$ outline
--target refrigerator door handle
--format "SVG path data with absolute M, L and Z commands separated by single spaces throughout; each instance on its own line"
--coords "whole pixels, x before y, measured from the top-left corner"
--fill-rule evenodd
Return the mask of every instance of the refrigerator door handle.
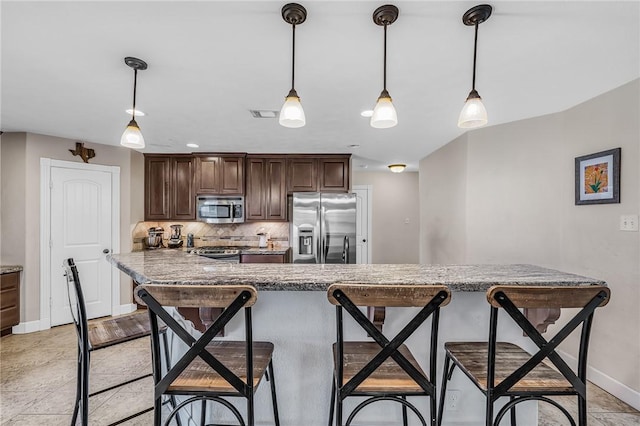
M 344 264 L 349 264 L 349 237 L 345 235 L 343 243 L 343 248 L 342 259 Z
M 316 253 L 315 257 L 318 264 L 324 263 L 323 254 L 324 242 L 324 238 L 321 233 L 322 231 L 321 227 L 322 221 L 322 212 L 320 206 L 316 207 Z

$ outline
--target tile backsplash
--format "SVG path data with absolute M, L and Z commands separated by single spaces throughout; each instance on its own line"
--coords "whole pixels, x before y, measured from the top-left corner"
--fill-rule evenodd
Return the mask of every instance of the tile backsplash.
M 171 225 L 183 225 L 181 233 L 185 248 L 188 233 L 194 234 L 194 247 L 205 246 L 258 246 L 258 233 L 266 233 L 268 238 L 274 241 L 276 247 L 289 247 L 289 222 L 251 222 L 239 224 L 222 224 L 218 225 L 192 221 L 180 222 L 165 222 L 141 221 L 136 224 L 132 231 L 133 251 L 144 250 L 143 240 L 148 234 L 148 229 L 152 227 L 160 227 L 164 229 L 163 238 L 166 242 L 171 236 Z

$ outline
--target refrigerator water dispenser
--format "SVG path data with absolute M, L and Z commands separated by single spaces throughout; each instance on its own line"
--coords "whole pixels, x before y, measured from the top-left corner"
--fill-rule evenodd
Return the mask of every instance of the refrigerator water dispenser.
M 298 245 L 299 249 L 298 254 L 303 255 L 313 255 L 313 229 L 299 229 L 299 243 Z

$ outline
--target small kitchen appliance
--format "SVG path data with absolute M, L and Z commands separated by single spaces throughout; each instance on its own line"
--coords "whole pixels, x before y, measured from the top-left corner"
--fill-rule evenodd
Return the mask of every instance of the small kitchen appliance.
M 172 233 L 168 243 L 168 247 L 171 248 L 178 248 L 182 246 L 183 242 L 181 236 L 181 229 L 183 225 L 177 224 L 175 224 L 170 226 L 171 230 L 172 228 Z
M 258 233 L 259 240 L 258 247 L 261 248 L 266 248 L 267 246 L 267 237 L 266 233 Z
M 164 229 L 160 227 L 152 227 L 148 229 L 148 236 L 144 238 L 144 245 L 146 249 L 155 249 L 163 247 L 163 237 Z

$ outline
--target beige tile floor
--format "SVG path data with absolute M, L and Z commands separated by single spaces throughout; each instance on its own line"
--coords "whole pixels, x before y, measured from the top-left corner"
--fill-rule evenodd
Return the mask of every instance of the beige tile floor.
M 41 332 L 19 335 L 10 335 L 0 339 L 0 425 L 32 426 L 37 425 L 57 426 L 70 424 L 75 394 L 76 372 L 76 338 L 74 329 L 70 325 L 57 327 Z M 119 382 L 152 371 L 148 339 L 140 339 L 93 353 L 90 380 L 91 392 Z M 104 425 L 152 405 L 152 382 L 149 378 L 92 398 L 90 402 L 90 425 Z M 607 426 L 640 425 L 640 413 L 594 385 L 589 385 L 589 426 Z M 565 425 L 569 422 L 557 414 L 555 408 L 540 404 L 539 426 Z M 152 424 L 152 413 L 148 413 L 124 424 L 142 426 Z M 575 414 L 575 398 L 564 405 Z

